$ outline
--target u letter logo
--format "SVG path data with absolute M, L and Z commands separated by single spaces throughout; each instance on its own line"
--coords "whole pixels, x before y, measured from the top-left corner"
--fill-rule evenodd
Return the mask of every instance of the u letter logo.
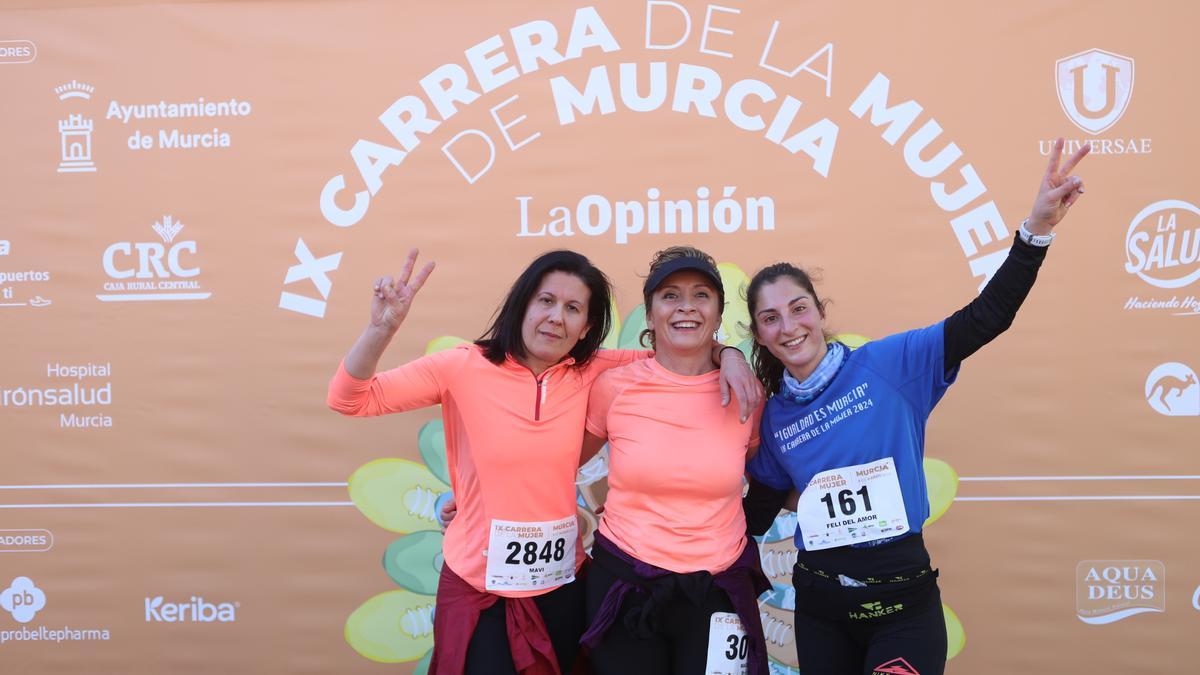
M 1065 113 L 1077 126 L 1090 134 L 1098 134 L 1114 125 L 1126 111 L 1132 92 L 1134 81 L 1134 61 L 1130 58 L 1098 49 L 1092 49 L 1058 60 L 1056 64 L 1055 77 L 1059 100 Z

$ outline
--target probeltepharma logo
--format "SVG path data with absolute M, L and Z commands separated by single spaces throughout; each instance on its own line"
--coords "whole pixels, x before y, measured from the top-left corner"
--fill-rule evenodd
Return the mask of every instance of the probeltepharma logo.
M 201 596 L 193 596 L 185 602 L 166 602 L 163 596 L 145 597 L 145 621 L 149 623 L 230 623 L 236 621 L 236 613 L 241 603 L 233 602 L 210 603 Z
M 1137 295 L 1127 298 L 1125 310 L 1155 310 L 1178 316 L 1200 316 L 1200 299 L 1194 293 L 1178 290 L 1196 284 L 1200 279 L 1200 208 L 1183 200 L 1169 199 L 1155 202 L 1142 209 L 1132 220 L 1127 230 L 1125 248 L 1126 258 L 1125 271 L 1152 287 L 1174 292 L 1143 297 Z
M 1168 416 L 1200 416 L 1200 383 L 1195 372 L 1185 364 L 1177 362 L 1170 362 L 1159 365 L 1150 372 L 1145 384 L 1145 397 L 1150 407 L 1160 414 Z
M 0 606 L 22 625 L 16 629 L 0 628 L 0 646 L 12 642 L 23 642 L 30 641 L 59 643 L 70 641 L 109 641 L 111 632 L 105 628 L 94 628 L 82 629 L 66 626 L 50 628 L 45 625 L 29 625 L 41 611 L 47 607 L 47 594 L 28 577 L 21 576 L 15 578 L 9 587 L 0 593 Z
M 1094 155 L 1150 154 L 1151 150 L 1151 138 L 1136 138 L 1125 135 L 1103 138 L 1095 137 L 1115 126 L 1130 106 L 1134 86 L 1135 64 L 1132 58 L 1100 49 L 1091 49 L 1057 60 L 1054 70 L 1055 84 L 1059 102 L 1065 114 L 1075 125 L 1092 137 L 1080 139 L 1067 139 L 1066 151 L 1070 152 L 1084 144 L 1089 144 Z M 1048 154 L 1053 144 L 1053 140 L 1043 140 L 1039 142 L 1042 154 Z
M 1081 621 L 1095 625 L 1109 624 L 1137 614 L 1150 612 L 1161 613 L 1165 611 L 1165 568 L 1162 562 L 1147 560 L 1084 560 L 1077 565 L 1077 614 Z
M 200 269 L 193 264 L 198 248 L 196 240 L 189 239 L 175 240 L 185 227 L 184 223 L 176 220 L 169 214 L 151 226 L 161 241 L 141 242 L 124 241 L 115 243 L 106 248 L 103 255 L 103 268 L 109 279 L 103 286 L 105 293 L 95 296 L 103 302 L 204 300 L 210 297 L 211 293 L 203 290 L 199 282 Z
M 22 576 L 14 579 L 11 585 L 0 594 L 0 607 L 11 614 L 14 619 L 20 623 L 27 623 L 33 619 L 39 611 L 46 606 L 46 594 L 36 586 L 30 578 Z

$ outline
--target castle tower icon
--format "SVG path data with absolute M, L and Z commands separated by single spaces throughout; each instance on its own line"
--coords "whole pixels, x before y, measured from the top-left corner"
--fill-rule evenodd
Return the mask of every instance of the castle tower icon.
M 70 114 L 67 120 L 59 120 L 58 124 L 61 137 L 61 160 L 57 170 L 61 173 L 80 172 L 95 172 L 96 168 L 91 156 L 91 136 L 93 128 L 93 120 L 84 118 L 79 114 Z
M 97 170 L 91 155 L 91 144 L 94 121 L 77 114 L 68 114 L 67 119 L 57 121 L 61 138 L 61 158 L 57 171 L 61 173 L 93 172 Z M 96 88 L 91 85 L 73 80 L 66 84 L 56 87 L 54 91 L 60 101 L 75 99 L 90 100 Z

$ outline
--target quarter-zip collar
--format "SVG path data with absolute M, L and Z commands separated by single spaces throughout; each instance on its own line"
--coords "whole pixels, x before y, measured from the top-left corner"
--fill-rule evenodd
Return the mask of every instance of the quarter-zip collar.
M 534 383 L 533 421 L 541 421 L 542 411 L 547 399 L 550 381 L 555 373 L 566 369 L 574 365 L 575 361 L 573 357 L 568 357 L 546 369 L 540 376 L 535 376 L 532 370 L 509 355 L 505 359 L 503 367 L 515 373 L 519 372 L 532 378 Z

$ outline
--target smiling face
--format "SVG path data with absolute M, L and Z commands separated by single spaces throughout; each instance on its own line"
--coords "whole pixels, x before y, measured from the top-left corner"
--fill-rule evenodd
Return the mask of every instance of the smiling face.
M 783 363 L 791 375 L 801 381 L 810 376 L 827 352 L 825 337 L 825 317 L 813 294 L 789 276 L 780 276 L 774 281 L 762 285 L 756 293 L 753 319 L 755 340 Z
M 581 278 L 565 272 L 555 271 L 545 275 L 527 306 L 521 328 L 525 352 L 523 363 L 537 374 L 564 359 L 591 327 L 588 321 L 588 310 L 591 293 Z
M 654 290 L 650 306 L 646 316 L 647 328 L 654 331 L 654 347 L 656 352 L 677 353 L 700 351 L 707 353 L 711 350 L 713 335 L 721 321 L 721 309 L 717 291 L 712 280 L 697 271 L 685 270 L 670 275 Z

